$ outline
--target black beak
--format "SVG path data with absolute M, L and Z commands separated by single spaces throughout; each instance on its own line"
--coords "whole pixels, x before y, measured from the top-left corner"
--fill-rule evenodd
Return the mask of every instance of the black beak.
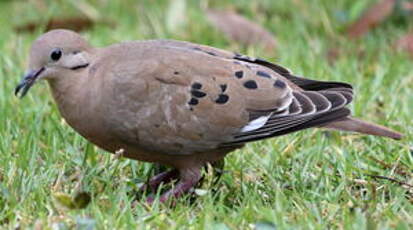
M 43 67 L 38 70 L 31 71 L 26 74 L 21 81 L 17 86 L 15 89 L 15 94 L 17 97 L 20 91 L 21 91 L 20 98 L 24 97 L 28 91 L 33 85 L 37 79 L 39 75 L 43 72 L 45 68 Z

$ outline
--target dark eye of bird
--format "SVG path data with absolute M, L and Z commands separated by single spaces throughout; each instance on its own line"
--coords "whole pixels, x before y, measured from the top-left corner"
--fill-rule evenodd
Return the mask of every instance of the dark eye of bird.
M 53 49 L 50 55 L 51 60 L 56 61 L 57 61 L 61 58 L 62 54 L 62 53 L 61 49 L 57 48 L 55 49 Z

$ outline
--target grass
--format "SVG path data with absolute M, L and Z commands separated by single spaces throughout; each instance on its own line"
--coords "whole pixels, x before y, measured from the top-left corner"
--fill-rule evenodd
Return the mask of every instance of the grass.
M 75 14 L 79 9 L 68 1 L 48 1 L 47 8 L 38 8 L 41 1 L 4 1 L 0 3 L 1 38 L 0 47 L 0 228 L 9 229 L 21 228 L 94 229 L 266 229 L 383 229 L 413 229 L 413 191 L 386 179 L 374 179 L 368 175 L 382 175 L 412 184 L 413 162 L 412 144 L 413 80 L 412 61 L 406 54 L 394 51 L 392 43 L 413 25 L 409 23 L 401 25 L 390 20 L 360 40 L 349 41 L 343 33 L 345 26 L 359 11 L 350 0 L 334 1 L 323 0 L 307 1 L 302 0 L 254 1 L 204 1 L 186 0 L 187 23 L 173 28 L 167 28 L 169 1 L 119 1 L 97 0 L 88 1 L 91 8 L 84 8 L 86 13 L 93 15 L 96 8 L 99 17 L 114 21 L 117 26 L 112 28 L 99 24 L 83 34 L 95 45 L 102 46 L 126 40 L 165 38 L 186 40 L 241 52 L 254 56 L 263 56 L 291 68 L 295 73 L 318 79 L 345 81 L 354 84 L 357 93 L 355 101 L 351 106 L 356 116 L 391 127 L 406 134 L 406 138 L 399 142 L 387 139 L 349 133 L 327 132 L 313 129 L 281 137 L 249 144 L 244 148 L 229 155 L 226 159 L 225 173 L 217 184 L 211 185 L 209 176 L 200 191 L 207 191 L 192 202 L 188 197 L 179 199 L 175 208 L 157 204 L 149 208 L 135 198 L 138 185 L 154 172 L 151 164 L 117 158 L 89 144 L 62 121 L 45 84 L 38 84 L 23 101 L 13 96 L 13 90 L 25 70 L 30 44 L 40 33 L 16 34 L 12 26 L 34 20 L 44 20 L 51 16 Z M 263 25 L 277 36 L 279 47 L 275 53 L 266 53 L 259 48 L 245 47 L 228 40 L 209 25 L 200 8 L 207 4 L 219 8 L 233 7 Z M 52 196 L 57 193 L 73 195 L 84 190 L 93 197 L 87 208 L 73 210 L 62 207 Z M 340 47 L 341 55 L 332 66 L 325 58 L 328 49 Z

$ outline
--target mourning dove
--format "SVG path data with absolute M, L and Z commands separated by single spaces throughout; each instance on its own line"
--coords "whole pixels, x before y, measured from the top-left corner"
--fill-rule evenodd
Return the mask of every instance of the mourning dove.
M 64 30 L 53 30 L 42 35 L 33 43 L 30 54 L 29 70 L 14 92 L 23 96 L 37 80 L 46 79 L 61 114 L 72 128 L 88 140 L 101 148 L 113 153 L 121 150 L 124 156 L 141 161 L 152 162 L 173 167 L 174 170 L 155 176 L 149 183 L 154 188 L 162 182 L 179 177 L 177 184 L 159 198 L 162 203 L 172 197 L 178 197 L 191 189 L 201 179 L 200 170 L 205 164 L 220 161 L 228 153 L 249 142 L 282 135 L 312 127 L 324 127 L 401 139 L 402 135 L 385 127 L 368 123 L 351 117 L 347 106 L 353 99 L 352 86 L 347 83 L 314 81 L 293 75 L 289 70 L 273 63 L 203 45 L 171 40 L 157 40 L 125 42 L 102 48 L 95 48 L 75 32 Z

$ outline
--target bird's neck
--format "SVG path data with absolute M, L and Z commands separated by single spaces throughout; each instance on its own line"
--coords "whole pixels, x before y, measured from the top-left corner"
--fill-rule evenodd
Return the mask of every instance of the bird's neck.
M 80 73 L 75 73 L 59 78 L 54 79 L 49 81 L 49 83 L 54 99 L 58 106 L 59 110 L 61 114 L 70 125 L 75 128 L 80 128 L 80 124 L 87 114 L 90 114 L 90 99 L 87 95 L 87 89 L 86 85 L 87 77 L 79 72 Z
M 49 81 L 49 83 L 54 99 L 58 106 L 60 112 L 62 116 L 70 126 L 85 138 L 99 146 L 108 146 L 104 145 L 111 140 L 106 131 L 106 127 L 104 119 L 105 115 L 99 111 L 101 106 L 99 90 L 95 90 L 100 87 L 95 79 L 84 72 L 79 71 L 74 74 L 64 76 L 64 78 Z M 104 148 L 109 151 L 115 151 L 109 147 Z M 87 69 L 82 71 L 88 71 Z

